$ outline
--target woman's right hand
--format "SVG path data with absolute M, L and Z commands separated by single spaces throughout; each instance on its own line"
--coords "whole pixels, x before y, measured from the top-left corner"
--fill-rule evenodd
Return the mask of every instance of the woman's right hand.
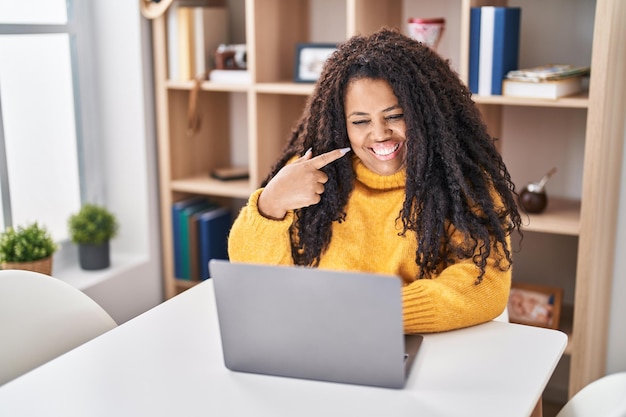
M 288 211 L 305 207 L 319 203 L 324 190 L 324 185 L 328 180 L 328 176 L 320 169 L 330 163 L 344 156 L 351 148 L 338 149 L 313 157 L 310 149 L 301 157 L 292 163 L 285 166 L 269 181 L 259 197 L 258 204 L 259 211 L 263 216 L 273 219 L 283 219 Z

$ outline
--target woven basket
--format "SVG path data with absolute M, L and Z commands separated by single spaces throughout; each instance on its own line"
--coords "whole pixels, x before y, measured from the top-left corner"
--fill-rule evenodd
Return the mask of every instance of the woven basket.
M 0 269 L 6 270 L 9 269 L 25 270 L 37 272 L 48 275 L 52 275 L 52 256 L 39 260 L 30 262 L 14 262 L 4 263 L 0 264 Z

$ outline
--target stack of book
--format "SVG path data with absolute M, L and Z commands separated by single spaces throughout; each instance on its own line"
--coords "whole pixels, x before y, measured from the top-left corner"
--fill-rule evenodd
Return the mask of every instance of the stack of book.
M 192 80 L 197 77 L 202 77 L 206 79 L 206 75 L 210 69 L 215 68 L 214 55 L 218 46 L 227 41 L 228 33 L 228 11 L 225 0 L 179 0 L 172 3 L 167 12 L 168 72 L 169 79 L 180 81 Z
M 212 259 L 228 259 L 227 248 L 227 239 L 232 221 L 231 213 L 228 209 L 206 199 L 202 197 L 195 197 L 176 202 L 172 206 L 172 232 L 174 252 L 174 274 L 177 279 L 197 281 L 209 278 L 208 262 Z
M 502 94 L 502 83 L 508 71 L 518 68 L 518 64 L 520 36 L 521 8 L 517 7 L 500 7 L 486 6 L 471 8 L 470 17 L 469 79 L 468 85 L 472 93 L 488 96 Z
M 524 69 L 509 71 L 503 83 L 503 95 L 517 97 L 557 99 L 557 98 L 567 96 L 581 92 L 584 88 L 584 78 L 590 74 L 590 68 L 565 64 L 548 65 Z

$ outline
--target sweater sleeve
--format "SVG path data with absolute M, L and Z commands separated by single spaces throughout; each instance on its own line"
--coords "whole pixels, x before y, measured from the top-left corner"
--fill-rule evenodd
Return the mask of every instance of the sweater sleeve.
M 289 235 L 289 229 L 293 221 L 293 212 L 288 212 L 284 219 L 278 220 L 269 219 L 260 214 L 257 204 L 263 188 L 257 190 L 251 195 L 247 204 L 240 212 L 234 222 L 229 234 L 228 243 L 228 252 L 230 261 L 263 264 L 276 264 L 289 265 L 293 264 Z
M 419 279 L 405 286 L 402 291 L 405 333 L 415 333 L 438 332 L 466 327 L 486 322 L 495 318 L 504 311 L 507 305 L 511 282 L 511 268 L 506 269 L 506 259 L 501 260 L 503 265 L 497 265 L 496 257 L 503 256 L 492 247 L 492 256 L 488 259 L 483 278 L 480 283 L 475 283 L 480 271 L 471 259 L 460 261 L 446 268 L 437 276 L 431 279 Z

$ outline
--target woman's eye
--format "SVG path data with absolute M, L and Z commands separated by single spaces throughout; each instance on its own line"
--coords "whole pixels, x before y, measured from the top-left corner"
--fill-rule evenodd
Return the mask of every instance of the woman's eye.
M 351 123 L 354 125 L 359 125 L 368 123 L 368 120 L 356 120 Z
M 395 114 L 387 117 L 387 120 L 396 120 L 403 119 L 404 115 L 405 114 Z

